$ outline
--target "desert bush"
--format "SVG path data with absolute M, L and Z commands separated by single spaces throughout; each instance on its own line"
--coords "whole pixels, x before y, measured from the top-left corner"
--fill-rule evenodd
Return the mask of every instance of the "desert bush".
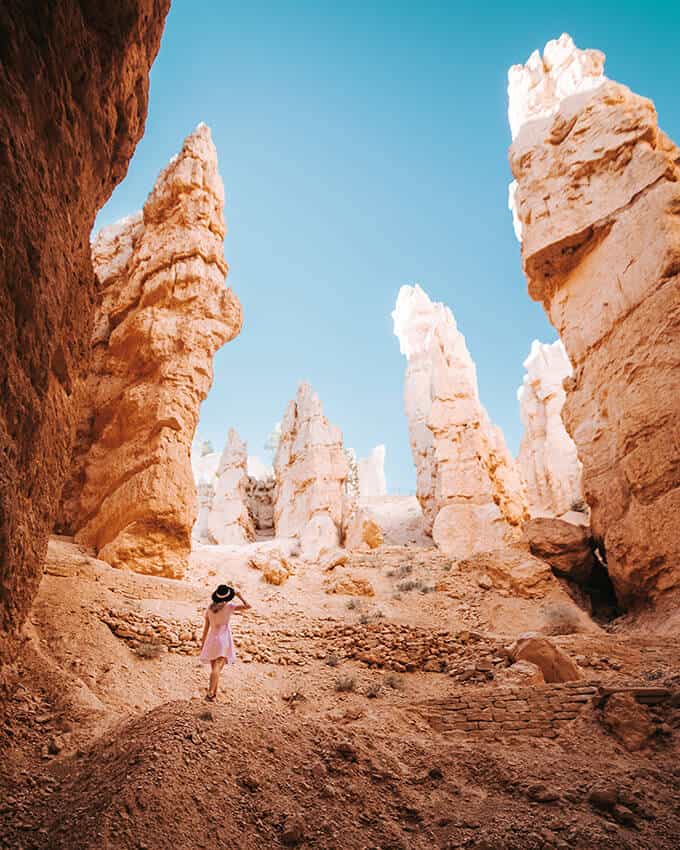
M 410 564 L 404 564 L 397 568 L 392 570 L 388 571 L 387 575 L 391 577 L 403 578 L 411 574 L 413 570 L 413 566 Z
M 397 586 L 397 590 L 401 592 L 409 592 L 413 590 L 418 590 L 423 586 L 423 582 L 420 580 L 408 580 L 400 582 Z
M 432 585 L 423 585 L 420 589 L 420 593 L 424 595 L 427 594 L 431 593 L 435 591 L 435 587 Z
M 381 685 L 378 683 L 373 683 L 367 688 L 366 692 L 366 696 L 371 699 L 379 697 L 381 693 Z
M 135 650 L 138 656 L 147 659 L 158 659 L 162 653 L 161 645 L 157 643 L 141 643 Z
M 335 685 L 336 692 L 351 692 L 355 691 L 356 685 L 356 681 L 354 676 L 347 675 L 343 676 L 339 676 L 336 680 Z
M 340 658 L 334 653 L 332 653 L 327 656 L 326 660 L 326 664 L 330 667 L 334 668 L 338 666 L 340 662 Z
M 565 603 L 557 602 L 546 606 L 543 611 L 544 623 L 543 631 L 549 635 L 566 635 L 580 632 L 579 620 L 577 612 L 571 607 Z
M 347 600 L 346 606 L 348 610 L 353 610 L 359 607 L 359 603 L 356 599 L 352 598 L 348 599 L 350 600 Z
M 396 673 L 391 673 L 386 675 L 384 679 L 384 683 L 386 686 L 396 690 L 400 690 L 403 689 L 403 683 L 401 679 Z

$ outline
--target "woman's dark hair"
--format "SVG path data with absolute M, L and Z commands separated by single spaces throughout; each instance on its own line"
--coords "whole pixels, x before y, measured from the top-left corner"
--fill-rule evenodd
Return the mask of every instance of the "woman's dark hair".
M 211 597 L 214 605 L 220 605 L 230 601 L 235 597 L 235 592 L 233 588 L 225 584 L 221 584 L 216 588 Z

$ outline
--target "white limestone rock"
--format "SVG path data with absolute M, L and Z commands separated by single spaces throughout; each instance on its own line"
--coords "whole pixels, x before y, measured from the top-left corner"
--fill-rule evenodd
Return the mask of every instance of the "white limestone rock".
M 525 496 L 517 468 L 506 446 L 502 431 L 491 423 L 479 399 L 475 367 L 451 311 L 443 304 L 433 303 L 419 286 L 401 288 L 393 316 L 402 351 L 410 361 L 406 376 L 405 403 L 418 482 L 418 495 L 425 517 L 431 519 L 434 542 L 445 552 L 461 560 L 519 539 L 521 523 L 528 518 Z
M 342 434 L 340 429 L 330 424 L 323 414 L 322 405 L 307 383 L 300 383 L 295 400 L 289 403 L 282 421 L 281 436 L 274 462 L 276 481 L 274 520 L 277 537 L 296 538 L 300 544 L 302 559 L 316 563 L 339 544 L 343 510 L 343 492 L 348 473 L 348 464 L 342 446 Z
M 255 539 L 255 529 L 247 507 L 247 488 L 248 484 L 247 465 L 247 447 L 234 429 L 230 429 L 227 442 L 217 470 L 214 496 L 208 520 L 208 535 L 210 542 L 221 545 L 241 545 L 251 542 Z
M 528 357 L 524 362 L 526 374 L 517 394 L 520 408 L 520 416 L 525 429 L 518 457 L 519 468 L 526 487 L 529 509 L 532 516 L 561 516 L 583 502 L 581 478 L 582 469 L 577 455 L 576 446 L 564 427 L 561 416 L 566 394 L 562 382 L 572 374 L 571 364 L 561 341 L 546 345 L 534 340 Z

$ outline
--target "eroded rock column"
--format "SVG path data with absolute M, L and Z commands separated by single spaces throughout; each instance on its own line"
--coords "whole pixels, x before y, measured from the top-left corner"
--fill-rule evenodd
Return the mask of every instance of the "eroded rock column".
M 255 528 L 247 506 L 248 497 L 247 446 L 234 429 L 230 429 L 227 442 L 224 449 L 216 475 L 215 490 L 208 521 L 208 542 L 225 545 L 243 545 L 255 540 Z
M 323 413 L 322 405 L 307 383 L 301 383 L 298 389 L 296 399 L 289 403 L 282 421 L 280 441 L 274 463 L 276 486 L 274 513 L 276 536 L 287 538 L 297 538 L 300 543 L 301 557 L 311 562 L 317 561 L 339 544 L 343 515 L 343 491 L 348 472 L 348 463 L 343 451 L 341 430 L 329 423 Z
M 359 502 L 364 503 L 386 495 L 387 490 L 384 466 L 386 449 L 382 444 L 373 448 L 369 456 L 365 458 L 360 458 L 357 463 L 358 475 L 358 494 Z
M 81 412 L 72 479 L 64 491 L 63 523 L 83 542 L 93 546 L 102 560 L 141 572 L 182 577 L 190 550 L 190 535 L 196 516 L 196 495 L 189 454 L 201 403 L 212 383 L 212 359 L 218 348 L 238 334 L 241 326 L 241 307 L 235 295 L 223 285 L 227 269 L 223 254 L 224 222 L 224 192 L 209 128 L 201 124 L 186 140 L 180 153 L 160 175 L 141 212 L 101 231 L 93 242 L 92 257 L 101 287 L 92 345 L 92 367 L 80 390 Z
M 7 0 L 0 9 L 2 56 L 0 78 L 0 182 L 4 190 L 0 218 L 0 456 L 0 656 L 9 645 L 1 633 L 12 633 L 21 625 L 38 587 L 49 534 L 57 514 L 61 488 L 69 469 L 74 419 L 73 386 L 87 364 L 95 294 L 89 237 L 96 214 L 125 175 L 129 161 L 143 132 L 147 109 L 149 69 L 157 53 L 170 0 L 121 0 L 113 5 L 67 1 L 56 4 L 39 0 L 29 7 L 17 0 Z
M 420 287 L 402 287 L 394 315 L 395 331 L 402 342 L 402 353 L 412 352 L 419 364 L 416 372 L 407 369 L 406 409 L 413 445 L 424 447 L 426 451 L 414 451 L 414 458 L 423 468 L 418 478 L 432 487 L 418 493 L 424 511 L 433 517 L 432 534 L 436 544 L 445 552 L 461 559 L 497 548 L 518 539 L 520 525 L 528 516 L 523 489 L 518 471 L 499 428 L 492 424 L 479 399 L 475 367 L 451 311 L 442 304 L 433 304 Z M 431 435 L 427 439 L 422 431 L 423 423 Z M 415 393 L 408 390 L 410 380 L 414 383 Z M 418 404 L 409 404 L 417 396 Z
M 581 466 L 574 443 L 564 427 L 561 416 L 566 395 L 562 384 L 573 372 L 561 340 L 548 345 L 535 340 L 532 344 L 530 354 L 524 362 L 526 373 L 518 394 L 521 419 L 525 429 L 518 457 L 519 469 L 526 487 L 529 509 L 532 516 L 559 516 L 573 509 L 580 509 L 582 501 Z
M 680 372 L 680 165 L 680 151 L 659 129 L 653 103 L 603 76 L 604 56 L 598 51 L 579 51 L 566 35 L 509 72 L 510 121 L 514 136 L 509 158 L 517 186 L 514 195 L 515 214 L 522 243 L 522 258 L 531 298 L 541 301 L 574 366 L 562 416 L 583 464 L 583 486 L 594 533 L 604 541 L 610 575 L 620 602 L 627 606 L 655 600 L 680 585 L 680 394 L 677 389 Z

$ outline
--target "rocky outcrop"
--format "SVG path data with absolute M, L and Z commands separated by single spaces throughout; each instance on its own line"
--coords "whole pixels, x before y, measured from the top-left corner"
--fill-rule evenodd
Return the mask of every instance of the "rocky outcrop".
M 296 399 L 289 403 L 282 421 L 281 437 L 274 462 L 276 489 L 274 512 L 276 535 L 285 538 L 298 538 L 302 556 L 307 561 L 317 562 L 329 551 L 339 544 L 343 510 L 343 491 L 349 468 L 342 446 L 342 435 L 340 429 L 330 424 L 324 415 L 320 401 L 307 383 L 301 383 L 298 389 Z
M 680 152 L 659 129 L 653 103 L 603 76 L 603 55 L 596 51 L 578 51 L 566 35 L 558 41 L 548 43 L 542 60 L 535 53 L 527 65 L 511 68 L 509 90 L 513 142 L 509 158 L 517 184 L 514 200 L 522 243 L 522 259 L 531 297 L 541 302 L 562 340 L 575 372 L 567 382 L 563 418 L 583 465 L 583 492 L 590 509 L 593 534 L 604 541 L 609 572 L 620 603 L 628 607 L 654 600 L 680 586 L 680 394 L 676 391 L 680 368 L 680 298 Z
M 209 542 L 222 545 L 243 545 L 255 540 L 255 530 L 253 521 L 248 510 L 247 501 L 248 476 L 247 471 L 247 446 L 234 429 L 230 429 L 227 442 L 224 449 L 216 475 L 215 489 L 208 520 L 208 536 Z
M 432 534 L 436 544 L 446 553 L 461 559 L 500 547 L 519 538 L 519 526 L 528 517 L 523 489 L 516 466 L 506 447 L 502 431 L 491 423 L 479 399 L 475 367 L 451 311 L 442 304 L 433 304 L 420 287 L 402 287 L 394 314 L 395 332 L 408 359 L 405 396 L 413 453 L 418 471 L 418 480 L 426 484 L 418 490 L 424 514 L 433 517 Z M 411 371 L 411 359 L 417 364 L 417 370 Z M 425 438 L 423 426 L 430 434 Z
M 556 683 L 576 681 L 583 677 L 577 664 L 562 650 L 548 638 L 534 633 L 527 633 L 520 636 L 508 650 L 509 656 L 513 662 L 526 661 L 536 665 L 541 671 L 546 683 Z
M 201 124 L 184 142 L 181 152 L 160 175 L 141 212 L 101 231 L 93 242 L 92 255 L 100 286 L 89 373 L 79 389 L 80 415 L 73 476 L 64 491 L 63 524 L 80 541 L 93 546 L 102 560 L 141 572 L 181 577 L 185 570 L 196 511 L 196 495 L 189 453 L 201 403 L 212 382 L 212 358 L 219 347 L 239 333 L 242 313 L 236 296 L 223 285 L 227 269 L 223 254 L 224 222 L 223 215 L 224 193 L 209 129 Z
M 582 526 L 573 524 L 556 518 L 535 518 L 525 523 L 523 530 L 532 554 L 548 563 L 556 575 L 567 578 L 579 584 L 585 584 L 590 577 L 595 563 L 588 530 Z
M 357 463 L 358 479 L 358 500 L 363 503 L 385 496 L 387 491 L 384 468 L 386 448 L 382 444 L 373 448 L 369 456 L 365 458 L 360 458 Z
M 217 469 L 220 459 L 220 455 L 213 451 L 212 444 L 208 441 L 195 439 L 191 448 L 191 464 L 197 493 L 198 507 L 197 517 L 192 530 L 192 538 L 198 542 L 205 544 L 209 543 L 208 532 L 208 521 L 215 491 L 214 484 Z
M 582 504 L 581 467 L 574 442 L 568 434 L 562 421 L 561 414 L 565 399 L 564 380 L 572 375 L 571 365 L 560 340 L 548 345 L 534 340 L 530 353 L 524 364 L 526 374 L 518 393 L 521 420 L 525 428 L 517 461 L 526 488 L 529 511 L 534 516 L 559 516 Z
M 347 550 L 374 549 L 382 545 L 384 541 L 383 531 L 370 510 L 362 506 L 353 505 L 346 508 L 343 531 L 343 543 Z
M 95 291 L 88 238 L 97 212 L 123 177 L 144 128 L 147 107 L 149 70 L 158 49 L 169 0 L 122 0 L 114 5 L 64 1 L 57 5 L 40 0 L 31 4 L 9 0 L 0 9 L 2 56 L 0 69 L 0 181 L 2 185 L 0 289 L 0 642 L 2 648 L 10 647 L 1 632 L 13 633 L 21 624 L 38 587 L 49 534 L 57 514 L 60 489 L 69 468 L 73 426 L 73 388 L 78 375 L 87 364 Z

